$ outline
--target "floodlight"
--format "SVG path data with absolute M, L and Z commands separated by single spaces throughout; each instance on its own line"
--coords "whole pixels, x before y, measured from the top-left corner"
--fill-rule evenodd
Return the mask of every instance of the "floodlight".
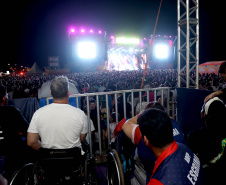
M 161 59 L 165 59 L 169 57 L 169 46 L 166 44 L 158 44 L 154 46 L 154 54 L 156 58 Z
M 78 56 L 81 58 L 88 59 L 95 58 L 96 56 L 96 44 L 94 42 L 90 42 L 86 41 L 87 42 L 79 42 L 78 45 Z
M 116 38 L 116 43 L 119 44 L 139 44 L 140 40 L 137 38 L 131 38 L 120 37 Z

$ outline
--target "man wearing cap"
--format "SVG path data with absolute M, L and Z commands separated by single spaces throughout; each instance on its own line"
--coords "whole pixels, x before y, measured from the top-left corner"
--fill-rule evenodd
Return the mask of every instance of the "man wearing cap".
M 204 103 L 206 103 L 208 100 L 213 98 L 217 96 L 223 96 L 224 99 L 226 99 L 226 87 L 218 91 L 214 92 L 210 94 L 204 99 Z M 223 62 L 219 68 L 218 72 L 225 82 L 226 80 L 226 62 Z

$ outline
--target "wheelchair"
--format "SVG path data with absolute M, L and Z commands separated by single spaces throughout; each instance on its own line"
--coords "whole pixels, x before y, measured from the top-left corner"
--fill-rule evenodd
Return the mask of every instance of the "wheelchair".
M 48 149 L 42 148 L 38 151 L 39 157 L 34 163 L 30 163 L 26 164 L 15 172 L 9 182 L 9 185 L 51 185 L 59 184 L 65 185 L 74 184 L 89 185 L 96 184 L 94 170 L 94 159 L 87 154 L 81 156 L 81 148 L 77 147 L 70 149 Z
M 120 158 L 116 150 L 115 149 L 111 149 L 108 154 L 107 157 L 107 179 L 108 185 L 125 185 L 124 176 L 122 165 L 121 159 Z
M 97 185 L 95 160 L 87 151 L 85 155 L 81 155 L 81 148 L 76 147 L 71 149 L 48 149 L 42 148 L 39 150 L 37 156 L 39 157 L 32 163 L 28 163 L 26 164 L 16 171 L 9 181 L 9 185 L 52 185 L 59 184 L 65 185 L 69 184 L 84 185 Z M 125 160 L 123 156 L 120 151 L 116 150 L 117 149 L 111 146 L 107 152 L 107 162 L 103 165 L 106 165 L 106 181 L 108 185 L 127 185 L 125 176 Z
M 121 132 L 115 142 L 110 144 L 110 150 L 108 151 L 107 160 L 107 177 L 108 185 L 130 185 L 132 170 L 133 163 L 132 154 L 135 149 L 134 145 L 132 143 L 128 137 L 123 133 L 125 132 Z

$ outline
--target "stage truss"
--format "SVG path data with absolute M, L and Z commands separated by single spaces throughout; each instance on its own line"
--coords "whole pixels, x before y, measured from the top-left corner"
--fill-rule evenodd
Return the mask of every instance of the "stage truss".
M 182 87 L 182 83 L 186 83 L 186 88 L 194 88 L 198 89 L 199 84 L 198 79 L 199 81 L 199 0 L 177 0 L 178 24 L 178 78 L 178 87 Z M 193 74 L 195 74 L 195 78 L 194 80 Z

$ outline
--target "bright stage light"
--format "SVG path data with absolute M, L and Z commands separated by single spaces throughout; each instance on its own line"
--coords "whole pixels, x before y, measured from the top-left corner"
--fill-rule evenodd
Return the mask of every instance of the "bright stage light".
M 169 46 L 165 44 L 158 44 L 154 46 L 154 53 L 156 58 L 161 59 L 165 59 L 169 57 Z
M 87 59 L 95 58 L 96 56 L 96 44 L 93 42 L 79 42 L 78 45 L 78 55 L 80 58 Z
M 129 38 L 121 37 L 117 37 L 116 39 L 116 43 L 119 44 L 139 44 L 140 42 L 140 40 L 136 38 Z

